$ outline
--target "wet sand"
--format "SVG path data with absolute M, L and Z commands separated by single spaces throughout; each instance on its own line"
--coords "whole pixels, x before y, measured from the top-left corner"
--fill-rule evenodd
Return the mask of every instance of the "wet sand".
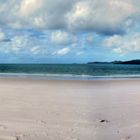
M 23 78 L 24 79 L 14 78 L 8 79 L 1 78 L 0 81 L 0 140 L 129 140 L 139 140 L 140 138 L 140 80 L 110 80 L 88 81 L 68 81 L 42 80 Z

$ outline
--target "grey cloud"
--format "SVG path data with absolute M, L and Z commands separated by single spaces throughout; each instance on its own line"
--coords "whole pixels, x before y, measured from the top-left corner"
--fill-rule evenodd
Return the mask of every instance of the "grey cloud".
M 137 22 L 140 12 L 139 5 L 140 7 L 140 2 L 137 0 L 93 0 L 54 0 L 39 0 L 41 1 L 35 0 L 0 0 L 0 24 L 13 28 L 40 29 L 64 29 L 70 32 L 77 32 L 90 31 L 109 35 L 116 34 L 121 34 L 125 32 L 127 27 L 128 20 L 130 20 L 130 18 L 132 22 Z

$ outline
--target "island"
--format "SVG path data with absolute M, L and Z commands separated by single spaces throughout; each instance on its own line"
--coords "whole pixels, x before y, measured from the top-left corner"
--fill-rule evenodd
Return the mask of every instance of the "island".
M 140 65 L 140 59 L 134 59 L 136 60 L 123 61 L 118 61 L 104 62 L 97 62 L 99 61 L 93 62 L 88 62 L 88 64 L 127 64 L 136 65 Z

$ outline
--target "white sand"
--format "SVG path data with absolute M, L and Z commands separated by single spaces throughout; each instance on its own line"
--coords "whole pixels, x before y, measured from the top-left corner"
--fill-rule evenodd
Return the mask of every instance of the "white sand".
M 101 81 L 52 81 L 42 80 L 20 79 L 0 79 L 0 140 L 129 140 L 140 140 L 140 80 L 133 80 Z

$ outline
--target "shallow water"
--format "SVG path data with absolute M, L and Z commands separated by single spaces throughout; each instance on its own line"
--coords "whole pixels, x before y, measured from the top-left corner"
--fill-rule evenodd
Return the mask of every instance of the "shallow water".
M 0 64 L 0 76 L 8 77 L 13 76 L 22 76 L 43 77 L 63 79 L 89 79 L 108 78 L 140 78 L 140 65 L 131 65 L 113 64 Z

